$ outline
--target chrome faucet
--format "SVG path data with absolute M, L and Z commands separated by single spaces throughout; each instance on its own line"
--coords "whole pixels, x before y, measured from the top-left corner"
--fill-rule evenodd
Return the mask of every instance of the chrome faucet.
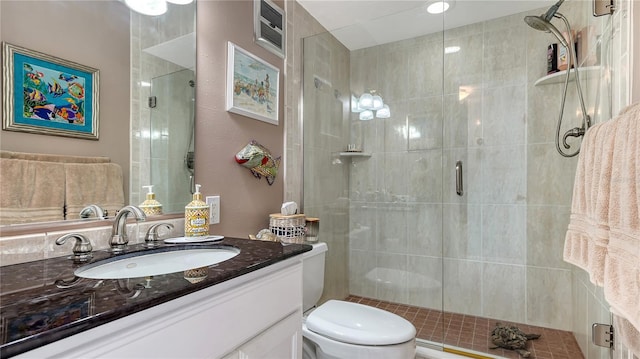
M 137 221 L 144 221 L 146 217 L 143 211 L 139 208 L 135 206 L 130 205 L 122 208 L 116 215 L 112 229 L 112 237 L 110 241 L 111 250 L 115 252 L 120 252 L 124 250 L 128 243 L 128 237 L 126 231 L 127 218 L 130 214 L 134 215 Z
M 93 204 L 90 204 L 85 207 L 81 210 L 79 214 L 81 218 L 85 219 L 90 217 L 92 213 L 93 213 L 96 218 L 99 219 L 104 219 L 107 217 L 106 216 L 103 209 L 97 205 Z

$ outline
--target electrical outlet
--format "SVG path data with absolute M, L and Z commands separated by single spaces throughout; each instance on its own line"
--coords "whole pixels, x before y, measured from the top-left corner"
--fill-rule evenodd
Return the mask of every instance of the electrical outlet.
M 210 215 L 209 224 L 216 224 L 220 223 L 220 196 L 207 196 L 206 199 L 206 203 L 209 204 L 210 208 Z

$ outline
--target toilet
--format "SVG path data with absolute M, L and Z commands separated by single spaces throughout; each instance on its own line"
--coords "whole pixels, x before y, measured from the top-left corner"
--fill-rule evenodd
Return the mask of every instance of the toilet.
M 411 359 L 415 358 L 416 347 L 415 340 L 416 331 L 414 326 L 407 320 L 389 312 L 376 308 L 355 303 L 337 300 L 330 300 L 316 308 L 315 306 L 323 293 L 325 258 L 327 248 L 326 243 L 315 243 L 312 250 L 303 254 L 303 359 Z

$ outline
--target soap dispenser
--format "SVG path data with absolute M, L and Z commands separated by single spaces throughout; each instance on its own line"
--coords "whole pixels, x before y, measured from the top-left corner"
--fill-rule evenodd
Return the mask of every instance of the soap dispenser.
M 158 215 L 162 214 L 162 205 L 155 199 L 155 195 L 152 190 L 154 186 L 150 185 L 142 186 L 142 188 L 148 188 L 148 192 L 146 195 L 146 200 L 139 206 L 147 216 Z
M 202 199 L 202 195 L 200 191 L 201 184 L 195 184 L 195 192 L 193 195 L 193 199 L 185 208 L 185 236 L 190 237 L 207 236 L 209 233 L 209 213 L 210 207 Z

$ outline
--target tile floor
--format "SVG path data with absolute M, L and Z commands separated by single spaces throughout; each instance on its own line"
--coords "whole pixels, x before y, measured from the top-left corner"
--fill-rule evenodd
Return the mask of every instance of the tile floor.
M 412 322 L 417 329 L 417 338 L 439 343 L 444 342 L 446 346 L 471 350 L 511 359 L 520 359 L 519 355 L 514 351 L 502 349 L 489 349 L 491 345 L 490 334 L 497 321 L 492 319 L 460 314 L 451 313 L 382 301 L 356 296 L 349 296 L 344 300 L 380 308 L 396 314 Z M 529 341 L 527 350 L 531 352 L 529 359 L 584 359 L 576 341 L 571 332 L 502 321 L 503 324 L 513 324 L 526 333 L 542 334 L 539 339 Z

